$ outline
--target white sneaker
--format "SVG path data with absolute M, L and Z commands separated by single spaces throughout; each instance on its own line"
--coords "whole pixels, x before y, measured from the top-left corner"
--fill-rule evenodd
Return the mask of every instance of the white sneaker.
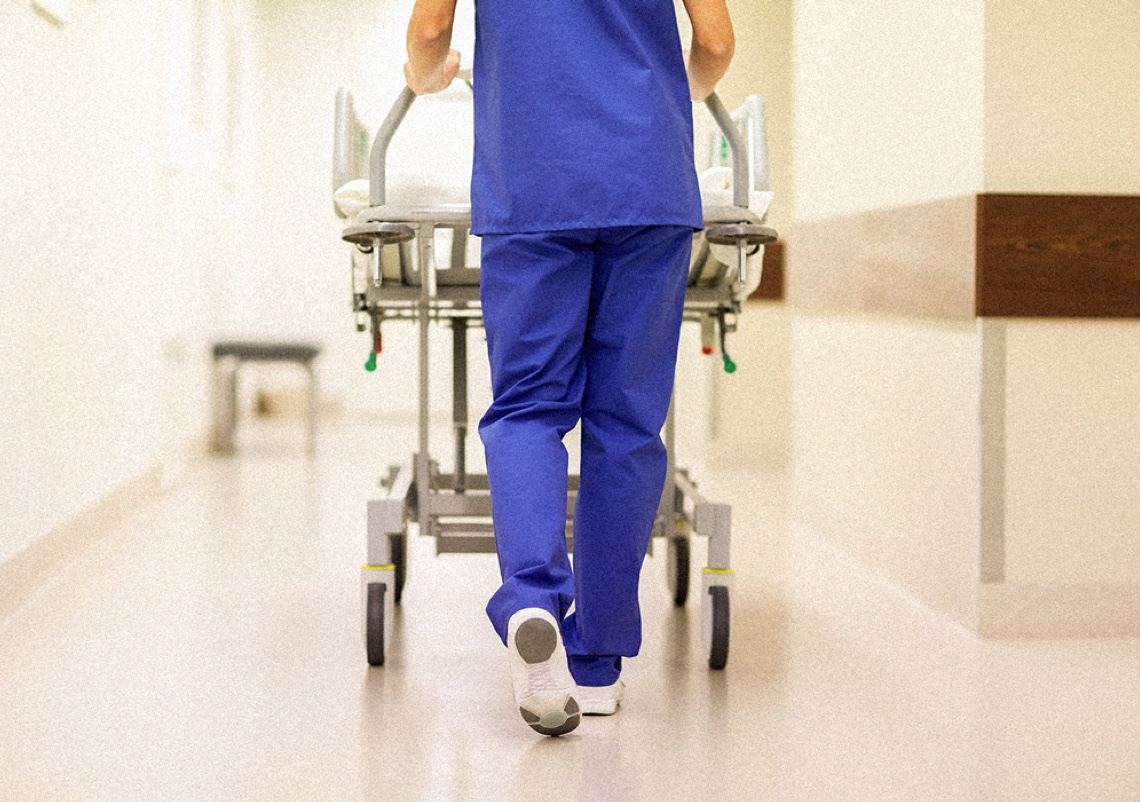
M 548 611 L 538 608 L 528 608 L 513 614 L 508 623 L 507 642 L 512 682 L 516 701 L 523 718 L 537 733 L 554 736 L 566 734 L 576 728 L 580 722 L 580 707 L 574 696 L 575 684 L 569 671 L 566 654 L 556 620 Z
M 615 714 L 624 698 L 625 692 L 625 683 L 619 678 L 615 683 L 609 686 L 577 686 L 575 696 L 580 706 L 582 715 L 593 715 L 606 716 Z

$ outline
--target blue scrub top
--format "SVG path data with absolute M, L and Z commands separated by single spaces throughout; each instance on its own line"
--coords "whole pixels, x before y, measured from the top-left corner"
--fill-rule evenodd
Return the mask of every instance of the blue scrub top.
M 476 39 L 474 57 L 475 149 L 472 182 L 472 233 L 503 234 L 621 226 L 676 225 L 702 228 L 700 198 L 694 164 L 692 110 L 673 0 L 476 0 Z

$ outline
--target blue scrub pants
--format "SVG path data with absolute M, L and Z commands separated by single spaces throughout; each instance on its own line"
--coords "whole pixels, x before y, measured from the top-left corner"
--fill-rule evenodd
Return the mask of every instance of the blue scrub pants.
M 509 617 L 522 608 L 542 607 L 560 619 L 571 672 L 579 685 L 605 686 L 618 680 L 622 656 L 636 656 L 642 639 L 637 587 L 665 480 L 667 454 L 660 435 L 670 404 L 693 232 L 689 227 L 657 226 L 483 236 L 480 296 L 488 343 L 494 400 L 479 426 L 485 448 L 502 585 L 488 603 L 487 614 L 505 643 Z M 573 518 L 574 560 L 572 569 L 566 546 L 568 456 L 562 438 L 582 420 L 580 486 Z

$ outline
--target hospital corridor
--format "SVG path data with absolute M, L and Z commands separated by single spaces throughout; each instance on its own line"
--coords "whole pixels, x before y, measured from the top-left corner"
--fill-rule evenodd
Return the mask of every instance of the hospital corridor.
M 518 665 L 558 660 L 567 623 L 541 658 L 487 606 L 505 586 L 491 519 L 532 466 L 499 474 L 483 447 L 504 366 L 488 358 L 491 260 L 502 242 L 472 215 L 473 105 L 488 66 L 473 59 L 476 3 L 458 0 L 451 43 L 463 56 L 455 82 L 437 95 L 405 92 L 405 37 L 415 0 L 5 0 L 0 6 L 0 476 L 0 800 L 1140 800 L 1140 236 L 1140 7 L 1132 0 L 1024 4 L 1015 0 L 729 0 L 736 54 L 712 97 L 692 104 L 693 154 L 704 224 L 689 256 L 671 411 L 662 430 L 664 487 L 640 576 L 640 653 L 617 660 L 625 693 L 610 710 L 591 709 L 581 677 L 564 709 L 533 713 L 518 689 Z M 603 496 L 579 475 L 598 448 L 593 418 L 564 437 L 571 560 L 594 553 L 579 507 Z M 511 140 L 516 168 L 548 145 L 538 133 Z M 652 289 L 615 271 L 630 309 Z M 694 37 L 685 2 L 675 0 L 680 44 Z M 617 0 L 573 2 L 596 13 L 625 13 Z M 613 660 L 565 639 L 572 660 Z

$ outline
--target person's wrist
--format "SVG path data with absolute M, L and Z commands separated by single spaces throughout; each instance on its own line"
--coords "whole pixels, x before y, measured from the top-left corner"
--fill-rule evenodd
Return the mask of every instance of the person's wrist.
M 701 81 L 690 73 L 689 76 L 690 98 L 693 103 L 703 103 L 715 90 L 715 86 L 708 86 L 707 83 Z
M 439 81 L 439 77 L 442 71 L 441 69 L 437 69 L 430 73 L 422 75 L 416 71 L 415 67 L 409 61 L 405 66 L 404 72 L 407 85 L 416 95 L 429 94 L 439 90 L 435 86 Z

